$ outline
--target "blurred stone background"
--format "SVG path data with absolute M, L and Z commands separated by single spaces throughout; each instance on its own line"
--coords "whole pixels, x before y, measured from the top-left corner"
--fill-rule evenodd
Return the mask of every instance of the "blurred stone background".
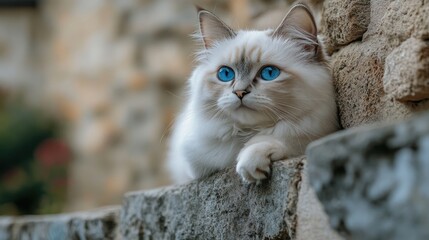
M 0 0 L 0 88 L 7 102 L 18 101 L 53 119 L 59 127 L 58 136 L 70 148 L 71 158 L 67 168 L 67 185 L 63 186 L 66 196 L 60 211 L 82 210 L 104 205 L 120 203 L 124 193 L 131 190 L 152 188 L 168 184 L 169 178 L 163 166 L 170 126 L 184 99 L 182 91 L 186 80 L 195 64 L 193 54 L 202 46 L 189 36 L 196 30 L 197 18 L 193 3 L 212 11 L 234 28 L 274 28 L 279 23 L 293 1 L 279 0 L 201 0 L 197 1 L 173 0 L 8 0 Z M 321 1 L 311 1 L 316 4 Z

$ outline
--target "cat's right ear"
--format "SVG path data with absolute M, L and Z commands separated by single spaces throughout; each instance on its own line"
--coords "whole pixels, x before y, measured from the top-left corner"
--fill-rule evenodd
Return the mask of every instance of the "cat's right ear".
M 204 9 L 197 7 L 199 22 L 200 31 L 201 33 L 205 48 L 208 49 L 212 47 L 215 42 L 229 38 L 232 38 L 236 36 L 236 33 L 222 21 L 216 16 L 212 13 Z
M 310 10 L 308 6 L 302 3 L 298 3 L 293 6 L 277 28 L 273 33 L 272 36 L 279 37 L 291 38 L 296 40 L 304 44 L 306 50 L 317 52 L 318 48 L 317 29 L 315 21 L 313 15 Z

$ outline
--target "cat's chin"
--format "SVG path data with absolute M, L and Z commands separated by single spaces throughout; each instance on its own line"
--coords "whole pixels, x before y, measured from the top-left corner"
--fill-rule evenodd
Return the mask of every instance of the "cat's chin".
M 258 127 L 264 126 L 268 123 L 272 122 L 272 119 L 268 119 L 266 115 L 262 114 L 261 113 L 261 112 L 251 107 L 241 104 L 241 105 L 232 111 L 230 115 L 232 119 L 236 124 L 249 127 L 254 126 L 260 126 Z
M 241 105 L 237 107 L 236 111 L 250 111 L 254 112 L 257 111 L 257 110 L 253 108 L 243 104 L 241 104 Z

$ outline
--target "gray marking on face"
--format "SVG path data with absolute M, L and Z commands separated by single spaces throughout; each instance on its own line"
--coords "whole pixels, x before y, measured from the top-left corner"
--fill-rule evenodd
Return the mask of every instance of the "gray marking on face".
M 246 57 L 246 49 L 247 48 L 243 47 L 238 62 L 234 63 L 235 69 L 237 70 L 235 83 L 234 86 L 234 91 L 237 90 L 245 90 L 249 88 L 249 86 L 252 82 L 254 77 L 252 73 L 252 64 L 253 64 L 250 58 Z

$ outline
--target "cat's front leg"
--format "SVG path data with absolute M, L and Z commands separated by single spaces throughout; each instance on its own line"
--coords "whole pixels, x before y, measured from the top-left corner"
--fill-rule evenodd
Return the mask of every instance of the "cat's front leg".
M 268 178 L 271 172 L 271 162 L 274 161 L 281 160 L 287 157 L 287 148 L 284 143 L 271 136 L 255 136 L 246 144 L 240 152 L 237 158 L 238 164 L 237 162 L 236 170 L 237 172 L 245 182 L 252 183 L 259 182 L 264 179 Z

